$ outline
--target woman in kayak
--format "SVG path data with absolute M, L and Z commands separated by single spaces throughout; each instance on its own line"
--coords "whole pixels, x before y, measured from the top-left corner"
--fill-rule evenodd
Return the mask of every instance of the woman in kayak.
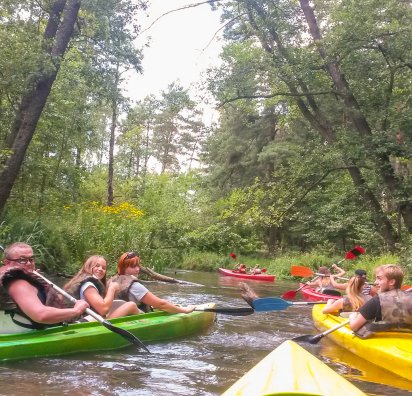
M 337 271 L 336 274 L 331 274 L 331 272 L 326 266 L 319 267 L 318 272 L 320 274 L 319 278 L 314 281 L 306 283 L 309 286 L 315 288 L 317 292 L 328 294 L 327 293 L 329 290 L 330 294 L 336 294 L 334 292 L 339 293 L 333 283 L 331 279 L 337 277 L 341 277 L 347 272 L 333 263 L 332 268 Z
M 376 293 L 375 289 L 372 286 L 367 280 L 367 273 L 365 270 L 361 269 L 357 269 L 354 274 L 356 276 L 363 278 L 365 282 L 362 291 L 363 294 L 368 295 L 375 295 Z M 329 279 L 331 280 L 331 282 L 335 289 L 340 290 L 346 290 L 347 286 L 348 286 L 348 282 L 342 283 L 336 282 L 336 281 L 333 277 Z
M 241 273 L 245 273 L 246 275 L 247 271 L 247 268 L 245 264 L 241 263 L 237 265 L 236 265 L 234 269 L 232 270 L 235 272 Z
M 172 313 L 188 313 L 193 312 L 196 307 L 192 305 L 185 307 L 177 306 L 166 300 L 158 297 L 152 293 L 138 281 L 138 277 L 140 270 L 140 258 L 135 252 L 126 252 L 121 255 L 118 262 L 117 274 L 108 280 L 109 288 L 116 284 L 116 298 L 132 302 L 135 306 L 139 306 L 142 311 L 146 312 L 151 310 L 151 307 Z
M 346 291 L 346 295 L 341 298 L 337 300 L 331 299 L 328 300 L 326 306 L 323 308 L 322 313 L 330 313 L 342 311 L 347 312 L 351 312 L 356 311 L 367 301 L 371 299 L 371 296 L 363 294 L 363 290 L 365 283 L 365 278 L 355 275 L 350 278 L 347 284 Z
M 131 302 L 125 302 L 118 307 L 113 306 L 114 297 L 119 288 L 118 284 L 109 285 L 106 289 L 106 277 L 107 263 L 105 257 L 98 255 L 93 255 L 87 259 L 82 267 L 79 271 L 64 287 L 66 291 L 77 299 L 86 300 L 92 309 L 100 315 L 108 318 L 112 318 L 130 315 L 139 313 L 136 305 Z
M 259 264 L 256 264 L 254 268 L 252 268 L 249 272 L 250 274 L 257 275 L 262 273 L 262 269 L 261 271 Z

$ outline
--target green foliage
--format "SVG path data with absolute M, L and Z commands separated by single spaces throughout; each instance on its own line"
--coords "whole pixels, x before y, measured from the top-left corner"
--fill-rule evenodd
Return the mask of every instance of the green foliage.
M 221 254 L 213 252 L 203 252 L 192 250 L 183 255 L 182 262 L 177 265 L 176 268 L 181 268 L 190 270 L 207 271 L 213 271 L 220 267 L 224 266 L 225 258 Z
M 205 228 L 194 230 L 187 233 L 182 241 L 186 246 L 203 251 L 211 251 L 219 253 L 224 253 L 234 246 L 238 247 L 241 249 L 247 250 L 247 246 L 251 241 L 243 238 L 238 234 L 233 231 L 231 227 L 223 223 L 217 223 Z
M 70 252 L 66 243 L 65 236 L 61 234 L 56 233 L 52 225 L 47 222 L 42 222 L 39 220 L 31 221 L 28 219 L 23 219 L 18 215 L 9 213 L 0 223 L 0 244 L 4 247 L 14 242 L 18 241 L 27 243 L 31 245 L 35 254 L 37 267 L 52 273 L 64 273 L 66 267 L 70 261 Z
M 108 258 L 110 263 L 116 263 L 118 258 L 123 252 L 128 251 L 138 250 L 137 247 L 141 245 L 141 235 L 135 231 L 141 227 L 141 220 L 143 212 L 131 204 L 126 202 L 118 205 L 110 206 L 105 206 L 95 202 L 83 203 L 65 207 L 56 220 L 55 226 L 60 233 L 66 235 L 68 247 L 72 254 L 73 261 L 79 266 L 88 256 L 97 252 L 104 255 Z
M 376 222 L 375 210 L 360 194 L 366 187 L 375 198 L 384 216 L 399 232 L 399 262 L 412 273 L 410 231 L 400 217 L 400 209 L 411 202 L 411 130 L 411 9 L 409 3 L 390 0 L 316 2 L 315 12 L 323 38 L 314 42 L 298 2 L 249 1 L 223 2 L 227 41 L 222 54 L 222 66 L 208 72 L 208 90 L 220 104 L 220 119 L 212 134 L 203 124 L 196 103 L 179 83 L 170 84 L 158 99 L 151 95 L 130 110 L 115 77 L 123 78 L 125 69 L 140 71 L 141 52 L 133 44 L 139 32 L 137 13 L 146 8 L 146 1 L 98 0 L 83 2 L 76 31 L 25 157 L 24 166 L 15 185 L 0 230 L 3 245 L 18 239 L 32 242 L 43 267 L 52 271 L 73 273 L 88 255 L 97 252 L 108 256 L 112 271 L 121 251 L 138 250 L 145 264 L 159 269 L 180 266 L 193 269 L 214 269 L 232 264 L 227 254 L 234 249 L 250 267 L 256 263 L 283 277 L 290 277 L 290 264 L 305 265 L 315 269 L 356 244 L 363 244 L 371 254 L 353 262 L 344 262 L 348 269 L 360 264 L 371 271 L 377 263 L 398 258 L 385 256 L 386 240 Z M 5 141 L 13 125 L 16 106 L 38 70 L 48 70 L 52 65 L 41 40 L 51 2 L 10 0 L 0 3 L 0 138 Z M 114 164 L 114 206 L 106 208 L 108 133 L 113 100 L 127 116 L 119 127 Z M 349 109 L 341 88 L 331 80 L 326 65 L 336 62 L 361 110 Z M 355 113 L 364 116 L 371 133 L 361 132 L 350 116 Z M 365 184 L 356 185 L 347 170 L 356 165 Z M 181 165 L 191 168 L 201 155 L 204 167 L 196 172 L 182 173 Z M 11 152 L 0 146 L 1 163 Z M 151 169 L 154 161 L 160 170 L 160 177 Z M 318 54 L 321 47 L 325 49 L 325 60 Z M 395 174 L 394 185 L 384 184 Z

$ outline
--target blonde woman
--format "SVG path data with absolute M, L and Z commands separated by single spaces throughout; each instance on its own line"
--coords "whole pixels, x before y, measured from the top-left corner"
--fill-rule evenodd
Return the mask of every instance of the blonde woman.
M 139 313 L 137 306 L 132 302 L 125 302 L 116 307 L 113 306 L 114 296 L 119 289 L 119 285 L 115 283 L 106 288 L 106 279 L 107 263 L 105 257 L 98 255 L 93 255 L 87 259 L 79 271 L 63 288 L 77 299 L 85 300 L 95 312 L 104 317 L 108 318 L 112 318 L 130 315 Z
M 363 294 L 363 290 L 365 283 L 365 278 L 361 276 L 353 275 L 349 280 L 346 289 L 346 295 L 341 298 L 337 300 L 329 299 L 326 306 L 322 309 L 323 314 L 343 311 L 344 312 L 349 312 L 358 311 L 360 307 L 364 305 L 367 301 L 371 299 L 371 296 Z

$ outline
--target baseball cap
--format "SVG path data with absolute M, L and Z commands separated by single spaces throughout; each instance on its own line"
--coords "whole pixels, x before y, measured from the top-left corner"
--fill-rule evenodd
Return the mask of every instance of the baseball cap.
M 366 277 L 367 276 L 367 272 L 365 270 L 361 269 L 357 269 L 355 272 L 355 275 L 363 277 Z

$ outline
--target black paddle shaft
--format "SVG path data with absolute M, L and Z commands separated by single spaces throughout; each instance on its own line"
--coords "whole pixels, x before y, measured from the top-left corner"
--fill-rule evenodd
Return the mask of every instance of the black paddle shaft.
M 252 308 L 246 307 L 235 308 L 237 307 L 218 307 L 214 308 L 196 308 L 195 311 L 207 312 L 211 312 L 228 315 L 235 316 L 245 316 L 253 314 L 256 311 Z
M 115 326 L 107 320 L 102 320 L 101 324 L 111 331 L 116 333 L 120 335 L 126 339 L 131 343 L 145 350 L 146 352 L 151 353 L 147 347 L 136 337 L 130 332 L 124 329 Z
M 293 341 L 300 342 L 308 342 L 311 344 L 316 344 L 325 336 L 329 334 L 350 323 L 350 320 L 347 320 L 329 329 L 319 334 L 314 336 L 310 335 L 299 336 L 292 339 Z

